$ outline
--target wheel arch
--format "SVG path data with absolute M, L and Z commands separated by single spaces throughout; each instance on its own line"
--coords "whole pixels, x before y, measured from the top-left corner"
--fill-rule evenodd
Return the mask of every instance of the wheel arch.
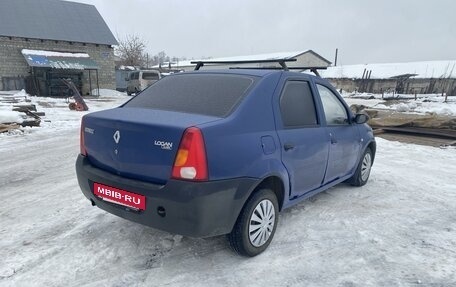
M 263 188 L 268 188 L 272 190 L 276 196 L 278 201 L 279 209 L 279 211 L 282 211 L 283 205 L 285 201 L 285 198 L 286 190 L 284 182 L 280 176 L 276 175 L 269 175 L 261 180 L 258 185 L 254 188 L 248 198 L 252 197 L 255 192 Z
M 374 162 L 376 151 L 376 142 L 374 141 L 372 141 L 368 144 L 367 144 L 365 149 L 370 148 L 370 149 L 372 153 L 372 165 Z

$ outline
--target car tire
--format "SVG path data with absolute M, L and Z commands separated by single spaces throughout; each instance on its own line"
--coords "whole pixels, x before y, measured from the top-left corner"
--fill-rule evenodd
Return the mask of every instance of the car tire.
M 273 191 L 269 189 L 260 189 L 252 195 L 246 203 L 239 216 L 231 233 L 227 235 L 230 245 L 234 251 L 241 255 L 251 257 L 255 256 L 263 252 L 268 247 L 272 240 L 276 230 L 278 221 L 279 211 L 277 198 Z
M 368 146 L 359 161 L 358 166 L 354 175 L 348 181 L 351 185 L 356 186 L 362 186 L 366 184 L 369 178 L 370 173 L 373 161 L 373 155 L 371 150 Z

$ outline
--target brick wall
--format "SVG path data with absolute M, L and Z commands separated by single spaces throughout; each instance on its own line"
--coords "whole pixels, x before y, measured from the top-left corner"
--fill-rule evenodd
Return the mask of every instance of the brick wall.
M 79 43 L 73 43 L 62 41 L 31 39 L 3 37 L 0 36 L 0 90 L 3 90 L 1 77 L 14 77 L 21 76 L 25 77 L 29 75 L 30 68 L 21 53 L 22 49 L 46 50 L 50 51 L 69 52 L 80 52 L 89 54 L 92 59 L 99 65 L 98 75 L 100 88 L 115 89 L 115 68 L 113 50 L 112 46 L 106 45 L 87 44 Z M 83 93 L 86 95 L 89 89 L 88 71 L 84 71 L 84 80 Z M 92 83 L 92 88 L 96 87 L 96 74 L 93 70 L 91 73 Z

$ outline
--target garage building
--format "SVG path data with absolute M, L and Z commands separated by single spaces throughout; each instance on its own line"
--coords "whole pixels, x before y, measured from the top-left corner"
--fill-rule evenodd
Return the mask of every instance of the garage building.
M 113 46 L 119 44 L 97 10 L 96 6 L 72 2 L 57 0 L 1 0 L 0 5 L 0 90 L 15 90 L 26 89 L 31 95 L 64 97 L 71 93 L 61 79 L 71 79 L 82 95 L 89 95 L 97 88 L 115 89 L 115 70 Z

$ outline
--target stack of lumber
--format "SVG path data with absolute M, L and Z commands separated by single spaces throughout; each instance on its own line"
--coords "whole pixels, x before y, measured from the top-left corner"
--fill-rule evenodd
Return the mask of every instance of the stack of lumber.
M 41 117 L 46 114 L 43 112 L 37 112 L 36 106 L 32 104 L 18 104 L 12 106 L 12 111 L 23 113 L 25 119 L 21 122 L 14 122 L 0 123 L 0 133 L 6 132 L 28 126 L 31 127 L 39 127 L 41 122 Z

